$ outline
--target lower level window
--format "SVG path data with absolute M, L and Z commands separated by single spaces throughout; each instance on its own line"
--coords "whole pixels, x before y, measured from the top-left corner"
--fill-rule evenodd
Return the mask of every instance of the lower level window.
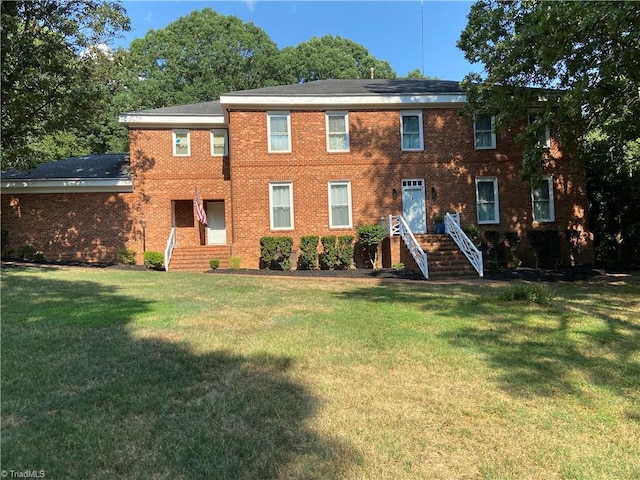
M 329 224 L 330 228 L 339 228 L 343 227 L 348 228 L 352 226 L 351 197 L 350 182 L 346 181 L 340 182 L 329 182 Z
M 499 223 L 499 212 L 498 191 L 497 178 L 494 177 L 476 178 L 477 219 L 479 224 L 492 224 Z
M 289 182 L 285 183 L 270 183 L 270 227 L 274 230 L 286 230 L 293 229 L 293 205 L 292 184 Z
M 541 183 L 532 187 L 532 202 L 533 220 L 539 222 L 551 222 L 555 221 L 554 201 L 553 190 L 553 180 L 551 176 L 543 176 Z

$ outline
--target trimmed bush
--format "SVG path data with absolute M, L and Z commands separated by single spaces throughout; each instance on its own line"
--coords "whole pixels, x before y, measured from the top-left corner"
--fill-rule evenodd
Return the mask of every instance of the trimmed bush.
M 348 235 L 337 237 L 334 235 L 328 235 L 320 239 L 323 248 L 323 252 L 319 256 L 320 269 L 346 269 L 351 267 L 353 261 L 354 247 L 353 242 L 354 238 L 352 235 Z
M 558 230 L 533 230 L 527 232 L 527 238 L 535 259 L 535 267 L 549 267 L 554 268 L 558 266 L 560 262 L 561 253 L 560 236 Z
M 218 259 L 210 259 L 209 263 L 212 270 L 214 270 L 218 268 L 220 264 L 220 260 Z
M 144 266 L 149 269 L 156 270 L 164 270 L 164 255 L 162 252 L 154 251 L 145 251 L 143 255 L 144 261 Z
M 128 248 L 124 247 L 119 249 L 117 253 L 117 261 L 122 264 L 129 265 L 133 265 L 135 262 L 135 250 Z
M 336 235 L 329 235 L 327 236 L 321 237 L 320 241 L 323 248 L 323 252 L 319 256 L 319 260 L 320 268 L 324 270 L 330 270 L 334 269 L 338 263 L 337 251 L 336 246 Z
M 273 264 L 275 263 L 277 252 L 277 244 L 276 237 L 267 236 L 260 238 L 260 269 L 271 269 Z
M 300 237 L 300 255 L 298 259 L 298 269 L 305 270 L 314 270 L 318 268 L 318 250 L 319 236 L 314 235 Z
M 354 239 L 354 235 L 346 235 L 344 236 L 339 236 L 337 239 L 337 253 L 338 263 L 336 267 L 338 269 L 350 269 L 353 263 L 354 252 L 355 248 L 353 243 Z
M 378 248 L 386 236 L 383 226 L 379 224 L 373 224 L 371 225 L 363 225 L 359 227 L 357 231 L 359 244 L 373 268 L 376 268 Z
M 277 246 L 278 256 L 276 260 L 277 265 L 280 270 L 290 270 L 292 265 L 291 262 L 291 258 L 293 243 L 293 239 L 290 237 L 277 237 Z
M 241 257 L 237 256 L 231 256 L 229 259 L 230 268 L 233 270 L 239 270 L 241 266 Z
M 275 237 L 268 236 L 260 238 L 260 250 L 261 254 L 260 259 L 260 269 L 285 270 L 289 270 L 291 267 L 291 256 L 293 244 L 293 239 L 290 237 Z

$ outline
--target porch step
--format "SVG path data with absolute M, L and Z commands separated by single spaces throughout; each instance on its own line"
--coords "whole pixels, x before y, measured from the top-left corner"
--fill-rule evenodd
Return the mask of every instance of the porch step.
M 427 254 L 430 279 L 449 279 L 472 278 L 478 278 L 478 274 L 466 257 L 459 249 L 455 242 L 448 235 L 434 234 L 423 234 L 419 235 L 415 235 L 416 239 Z M 405 262 L 406 268 L 420 272 L 407 249 L 406 254 L 400 254 L 403 259 L 409 258 L 410 262 Z M 406 251 L 406 247 L 402 241 L 401 247 Z
M 201 272 L 210 270 L 210 259 L 216 259 L 220 260 L 220 268 L 229 268 L 230 246 L 214 246 L 204 245 L 202 246 L 187 247 L 177 246 L 174 248 L 169 267 L 169 271 L 178 271 Z

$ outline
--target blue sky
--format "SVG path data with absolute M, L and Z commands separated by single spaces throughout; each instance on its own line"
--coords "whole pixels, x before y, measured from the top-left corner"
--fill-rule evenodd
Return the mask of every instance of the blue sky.
M 126 47 L 132 39 L 142 37 L 151 29 L 160 29 L 192 11 L 209 7 L 221 14 L 236 16 L 263 29 L 279 48 L 295 45 L 307 41 L 314 36 L 337 35 L 351 40 L 366 47 L 372 55 L 379 59 L 388 61 L 399 76 L 405 76 L 410 70 L 422 69 L 424 57 L 424 74 L 446 80 L 461 80 L 468 72 L 481 70 L 478 66 L 470 65 L 456 46 L 460 33 L 464 29 L 472 2 L 466 1 L 401 0 L 389 1 L 362 0 L 358 1 L 277 1 L 255 0 L 219 1 L 138 1 L 122 1 L 131 20 L 132 31 L 116 44 Z

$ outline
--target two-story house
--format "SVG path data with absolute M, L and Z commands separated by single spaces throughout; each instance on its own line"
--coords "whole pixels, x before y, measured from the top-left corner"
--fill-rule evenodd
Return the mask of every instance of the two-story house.
M 522 258 L 527 260 L 526 232 L 538 229 L 556 230 L 561 238 L 568 229 L 587 232 L 584 166 L 546 135 L 552 158 L 540 184 L 532 187 L 517 177 L 522 164 L 522 147 L 513 140 L 518 126 L 507 136 L 496 135 L 492 116 L 479 114 L 471 118 L 459 114 L 467 99 L 456 81 L 402 79 L 376 80 L 329 80 L 227 93 L 219 101 L 127 113 L 119 119 L 130 131 L 130 176 L 134 191 L 116 193 L 128 207 L 128 230 L 112 241 L 113 249 L 126 244 L 137 252 L 137 261 L 141 262 L 143 249 L 165 251 L 168 244 L 173 245 L 173 266 L 188 265 L 203 271 L 211 258 L 239 257 L 244 268 L 258 268 L 261 236 L 291 236 L 297 246 L 302 235 L 354 235 L 359 225 L 379 222 L 390 215 L 401 215 L 415 236 L 431 232 L 434 218 L 456 211 L 461 225 L 477 224 L 482 230 L 516 231 L 521 239 Z M 400 259 L 402 244 L 395 242 L 387 249 L 384 261 L 388 266 Z M 589 242 L 583 250 L 582 263 L 593 262 L 593 249 Z M 563 242 L 563 263 L 570 263 L 568 247 Z M 11 201 L 3 198 L 3 224 Z

